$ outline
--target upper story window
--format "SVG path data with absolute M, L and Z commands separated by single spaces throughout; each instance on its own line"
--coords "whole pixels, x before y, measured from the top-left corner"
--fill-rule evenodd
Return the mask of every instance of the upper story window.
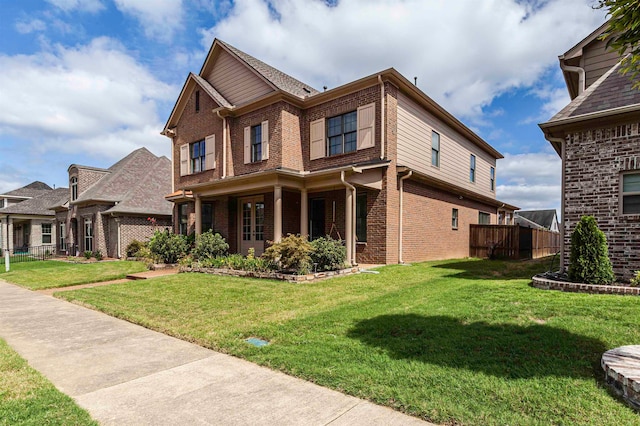
M 189 144 L 185 144 L 180 147 L 180 176 L 183 176 L 208 170 L 215 168 L 215 135 L 210 135 L 203 140 Z
M 432 132 L 431 142 L 432 150 L 432 157 L 431 161 L 433 166 L 438 167 L 439 167 L 440 163 L 440 136 L 437 132 L 433 131 Z
M 475 155 L 471 154 L 470 157 L 470 175 L 469 173 L 470 182 L 475 182 L 476 178 L 476 159 Z
M 251 126 L 251 162 L 255 162 L 262 161 L 262 125 Z
M 201 141 L 190 144 L 189 148 L 190 154 L 190 170 L 194 173 L 198 173 L 205 170 L 206 147 L 204 139 Z
M 77 199 L 78 197 L 78 181 L 77 177 L 73 176 L 75 177 L 71 177 L 70 181 L 71 193 L 71 200 L 73 201 Z
M 342 115 L 330 118 L 327 121 L 327 143 L 328 155 L 336 155 L 355 151 L 357 146 L 356 144 L 357 130 L 357 115 L 356 110 Z
M 199 112 L 200 110 L 200 93 L 201 92 L 197 91 L 195 93 L 195 112 Z
M 478 221 L 479 224 L 490 224 L 490 214 L 488 213 L 483 212 L 479 212 L 479 216 Z
M 0 208 L 4 208 L 5 207 L 4 202 L 5 204 L 5 200 L 4 199 L 0 199 Z
M 496 168 L 492 167 L 490 169 L 490 189 L 491 191 L 495 191 L 495 169 Z
M 626 174 L 622 175 L 622 214 L 640 214 L 640 173 L 633 173 L 631 174 Z
M 246 164 L 258 162 L 269 159 L 269 132 L 268 121 L 264 121 L 259 124 L 245 127 L 244 130 L 244 163 Z

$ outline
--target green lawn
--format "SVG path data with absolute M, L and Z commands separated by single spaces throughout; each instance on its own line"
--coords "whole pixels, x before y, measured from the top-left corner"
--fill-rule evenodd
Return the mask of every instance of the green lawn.
M 58 391 L 51 383 L 36 371 L 28 366 L 27 362 L 8 346 L 4 340 L 0 338 L 0 425 L 97 425 L 86 411 L 77 406 L 71 398 Z
M 599 364 L 602 353 L 612 347 L 640 343 L 640 297 L 577 294 L 538 290 L 529 286 L 530 276 L 547 268 L 549 262 L 521 262 L 456 260 L 380 268 L 380 274 L 363 274 L 308 284 L 299 284 L 192 274 L 183 274 L 146 281 L 59 293 L 60 297 L 88 305 L 141 325 L 276 369 L 437 423 L 452 424 L 540 425 L 611 424 L 640 425 L 640 417 L 607 391 Z M 269 340 L 271 345 L 257 349 L 243 341 L 250 336 Z
M 111 261 L 91 263 L 72 263 L 60 261 L 36 261 L 32 262 L 23 262 L 11 264 L 9 273 L 5 271 L 4 263 L 0 264 L 0 279 L 34 290 L 62 287 L 80 284 L 114 280 L 124 278 L 129 274 L 146 270 L 146 266 L 142 262 L 120 261 Z

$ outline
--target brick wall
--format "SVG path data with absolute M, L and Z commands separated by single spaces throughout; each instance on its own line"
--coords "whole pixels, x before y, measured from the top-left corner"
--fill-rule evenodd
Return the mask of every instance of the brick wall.
M 397 174 L 397 116 L 398 92 L 396 87 L 385 83 L 386 93 L 385 100 L 386 104 L 385 113 L 386 121 L 385 134 L 386 144 L 385 155 L 391 162 L 385 172 L 383 180 L 383 197 L 380 201 L 380 205 L 384 205 L 385 216 L 381 218 L 382 223 L 385 228 L 386 241 L 385 248 L 385 263 L 389 264 L 398 263 L 399 261 L 398 251 L 399 245 L 398 237 L 399 233 L 399 196 Z
M 117 228 L 118 224 L 116 219 L 120 220 L 120 257 L 126 257 L 126 248 L 134 239 L 142 242 L 147 242 L 153 235 L 155 231 L 162 231 L 167 228 L 171 229 L 171 218 L 160 218 L 156 217 L 156 224 L 154 225 L 148 220 L 146 216 L 123 216 L 116 218 L 109 218 L 109 225 L 111 230 L 111 234 L 117 238 Z M 117 245 L 117 240 L 115 243 L 109 242 L 112 249 L 109 253 L 109 257 L 119 257 L 116 249 Z
M 404 182 L 403 205 L 403 260 L 408 262 L 469 257 L 469 225 L 478 223 L 479 211 L 491 213 L 491 224 L 497 224 L 496 208 L 465 198 L 461 199 L 450 193 L 435 189 L 407 178 Z M 452 212 L 453 208 L 458 209 L 458 229 L 452 229 Z
M 568 266 L 570 247 L 570 236 L 582 215 L 591 215 L 595 217 L 600 228 L 606 235 L 609 246 L 609 253 L 616 276 L 620 279 L 628 280 L 635 270 L 640 270 L 640 215 L 622 215 L 620 200 L 621 173 L 630 170 L 640 170 L 640 123 L 630 123 L 625 125 L 609 128 L 593 128 L 580 132 L 569 134 L 566 139 L 565 179 L 565 209 L 563 218 L 565 229 L 565 257 Z

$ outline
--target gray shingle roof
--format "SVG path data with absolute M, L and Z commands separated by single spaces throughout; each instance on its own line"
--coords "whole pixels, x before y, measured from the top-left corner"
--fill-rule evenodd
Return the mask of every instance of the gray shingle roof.
M 38 181 L 35 181 L 21 188 L 14 190 L 8 192 L 4 194 L 0 194 L 1 195 L 19 197 L 34 197 L 40 195 L 44 192 L 53 190 L 50 186 L 42 182 Z
M 279 89 L 298 97 L 303 98 L 320 93 L 320 92 L 310 86 L 263 62 L 218 39 L 216 40 L 225 47 Z
M 63 197 L 69 197 L 69 188 L 58 188 L 54 190 L 40 191 L 40 194 L 32 198 L 10 206 L 0 209 L 0 214 L 16 214 L 42 216 L 54 216 L 55 214 L 50 208 L 55 204 Z
M 613 109 L 631 105 L 640 104 L 640 90 L 632 88 L 634 82 L 629 75 L 625 75 L 620 72 L 620 63 L 618 63 L 582 93 L 574 99 L 564 108 L 548 121 L 550 123 L 561 120 Z
M 171 215 L 172 209 L 172 204 L 164 199 L 164 195 L 171 191 L 171 163 L 166 157 L 157 157 L 145 148 L 140 148 L 122 159 L 109 168 L 109 172 L 91 187 L 79 195 L 78 199 L 71 204 L 89 204 L 93 202 L 108 202 L 116 204 L 108 211 L 112 212 L 161 215 Z
M 549 210 L 540 210 L 522 211 L 518 211 L 515 213 L 516 217 L 515 216 L 516 222 L 518 216 L 526 219 L 547 229 L 551 229 L 553 223 L 556 216 L 556 210 L 551 209 Z
M 231 103 L 224 98 L 208 81 L 196 74 L 190 73 L 190 74 L 194 79 L 202 88 L 204 90 L 221 106 L 226 107 L 230 107 Z

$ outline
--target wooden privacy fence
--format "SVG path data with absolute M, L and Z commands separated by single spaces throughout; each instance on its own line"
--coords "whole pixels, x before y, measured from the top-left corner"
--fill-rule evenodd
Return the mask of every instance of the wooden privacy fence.
M 556 254 L 560 249 L 561 234 L 553 231 L 528 228 L 517 225 L 470 225 L 470 257 L 487 258 L 533 259 Z

